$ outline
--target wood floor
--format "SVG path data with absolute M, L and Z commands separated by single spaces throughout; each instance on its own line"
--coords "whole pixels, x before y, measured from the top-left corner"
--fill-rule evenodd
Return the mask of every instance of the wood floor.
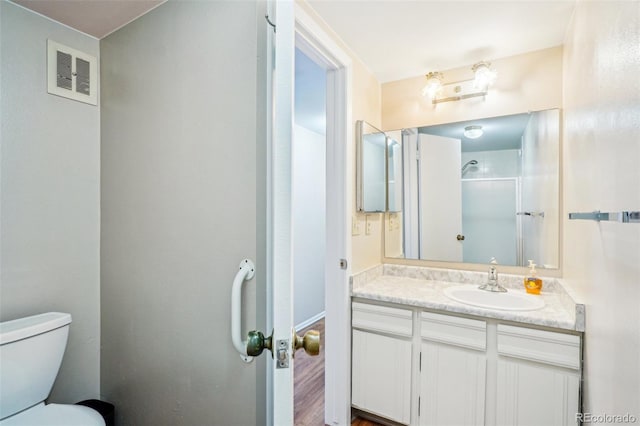
M 324 426 L 324 391 L 325 337 L 325 323 L 324 318 L 297 333 L 301 336 L 307 331 L 312 330 L 316 330 L 320 332 L 320 352 L 318 356 L 311 357 L 302 350 L 296 351 L 294 366 L 294 421 L 296 426 Z
M 307 331 L 314 330 L 320 331 L 320 352 L 318 356 L 312 357 L 308 355 L 302 350 L 296 351 L 294 366 L 294 421 L 296 426 L 324 426 L 324 395 L 325 391 L 324 380 L 325 350 L 325 325 L 324 318 L 297 333 L 301 336 Z M 377 423 L 357 417 L 351 424 L 358 426 L 382 426 Z

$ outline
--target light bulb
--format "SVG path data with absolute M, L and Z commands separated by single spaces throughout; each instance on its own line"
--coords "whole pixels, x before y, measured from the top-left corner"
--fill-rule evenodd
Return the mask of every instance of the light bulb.
M 432 100 L 437 96 L 440 91 L 442 87 L 442 80 L 443 76 L 442 73 L 436 72 L 430 72 L 426 75 L 427 83 L 424 87 L 422 91 L 422 95 Z
M 485 91 L 495 82 L 497 75 L 495 71 L 490 68 L 490 63 L 486 62 L 479 62 L 472 67 L 472 71 L 473 71 L 475 75 L 474 82 L 474 86 L 477 90 Z

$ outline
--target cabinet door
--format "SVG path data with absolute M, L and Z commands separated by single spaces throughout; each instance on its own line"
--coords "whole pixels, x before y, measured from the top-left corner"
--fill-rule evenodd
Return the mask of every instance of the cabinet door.
M 496 417 L 498 426 L 509 426 L 513 425 L 526 426 L 553 425 L 564 426 L 577 424 L 576 415 L 579 411 L 579 396 L 580 376 L 579 372 L 569 371 L 542 364 L 538 364 L 508 358 L 498 360 L 497 403 L 497 410 Z
M 484 352 L 432 342 L 424 342 L 421 347 L 420 420 L 420 425 L 426 425 L 443 426 L 484 425 L 485 386 L 486 378 L 486 356 Z
M 454 426 L 473 425 L 483 425 L 485 416 L 486 350 L 487 335 L 485 322 L 477 320 L 426 312 L 422 312 L 421 317 L 421 370 L 420 399 L 420 425 Z
M 580 410 L 580 398 L 581 356 L 580 358 L 581 338 L 576 335 L 499 324 L 497 328 L 498 351 L 497 376 L 497 410 L 496 414 L 497 424 L 507 426 L 513 425 L 526 426 L 551 425 L 558 426 L 578 424 L 576 415 Z
M 411 342 L 409 341 L 354 329 L 353 333 L 352 364 L 352 402 L 353 406 L 407 425 L 410 420 L 411 362 Z

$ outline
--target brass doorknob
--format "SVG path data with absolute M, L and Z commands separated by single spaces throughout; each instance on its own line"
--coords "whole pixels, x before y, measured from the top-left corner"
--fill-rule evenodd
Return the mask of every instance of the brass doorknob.
M 308 355 L 312 356 L 316 356 L 319 354 L 320 346 L 320 333 L 315 330 L 311 330 L 306 332 L 303 337 L 297 335 L 294 329 L 292 339 L 294 352 L 302 347 Z
M 248 333 L 248 337 L 246 345 L 246 349 L 247 355 L 253 357 L 258 356 L 262 353 L 264 349 L 268 349 L 271 353 L 273 358 L 272 340 L 273 332 L 272 332 L 271 336 L 265 337 L 262 332 L 254 330 Z

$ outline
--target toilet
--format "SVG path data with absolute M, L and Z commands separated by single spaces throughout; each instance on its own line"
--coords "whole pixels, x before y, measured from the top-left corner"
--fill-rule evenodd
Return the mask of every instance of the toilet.
M 106 426 L 102 416 L 96 411 L 90 408 L 78 405 L 48 404 L 44 403 L 51 390 L 61 364 L 67 341 L 71 316 L 67 313 L 50 312 L 0 323 L 0 426 Z

